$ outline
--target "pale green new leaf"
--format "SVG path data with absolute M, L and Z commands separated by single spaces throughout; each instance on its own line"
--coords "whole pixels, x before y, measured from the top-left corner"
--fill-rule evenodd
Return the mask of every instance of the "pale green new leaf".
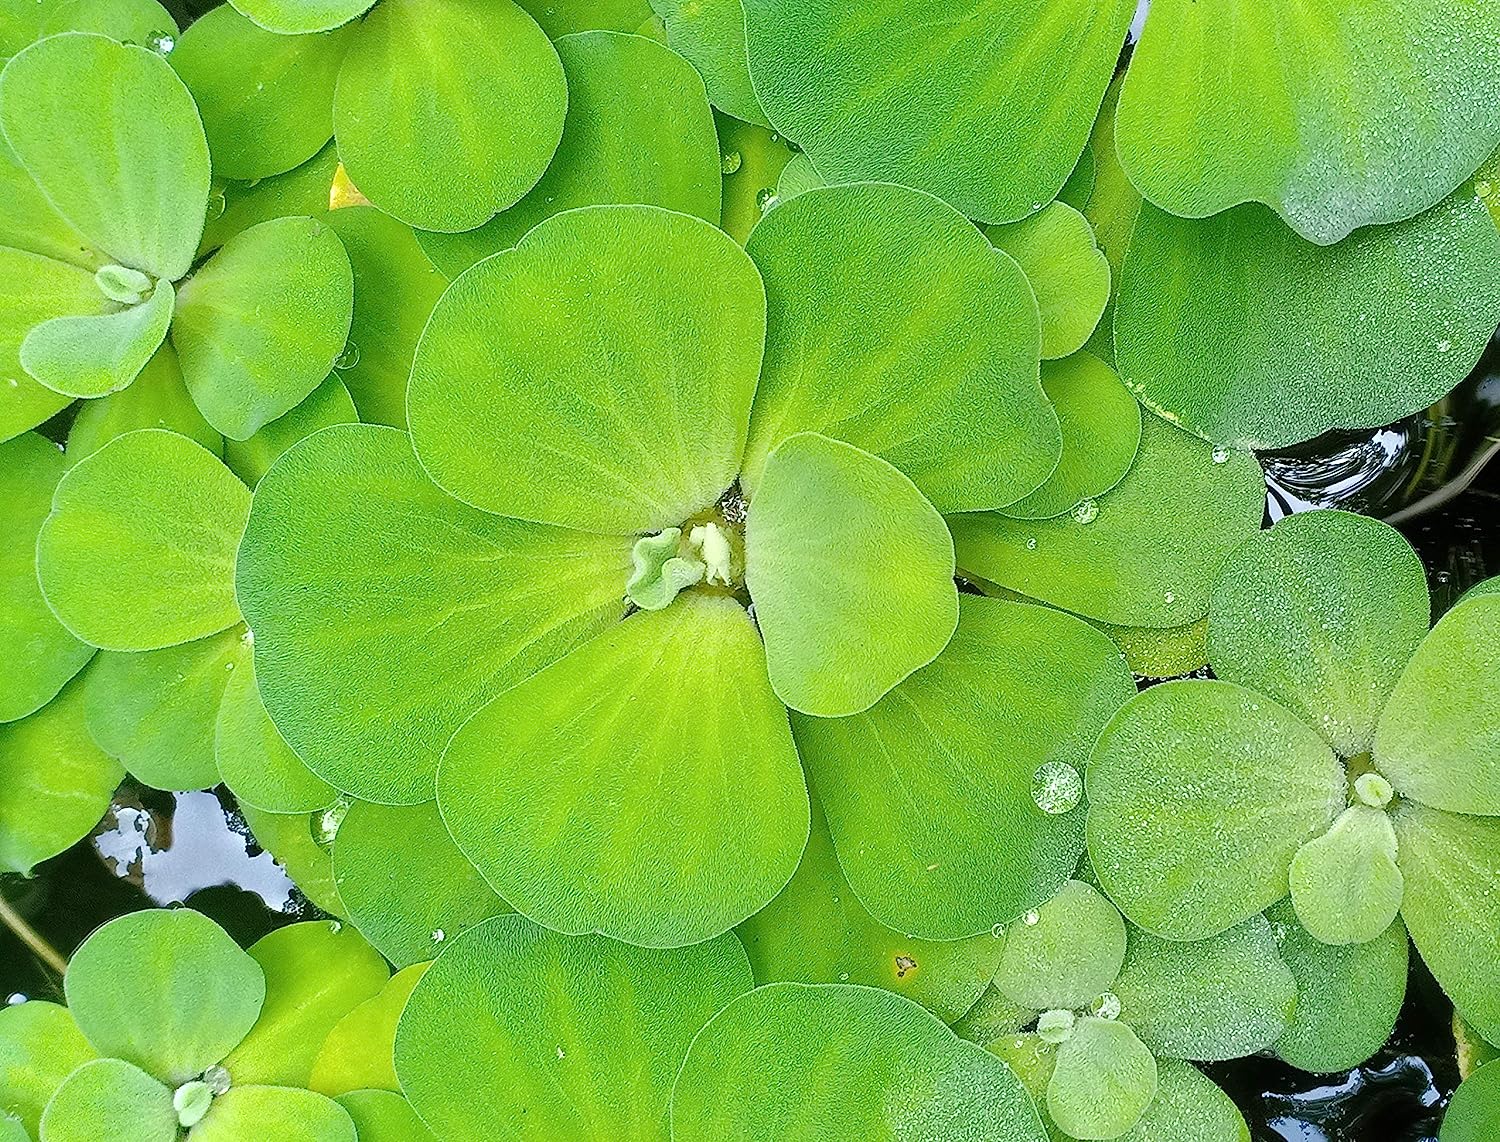
M 747 1142 L 818 1142 L 832 1138 L 858 1138 L 865 1142 L 969 1142 L 1000 1138 L 1010 1142 L 1044 1142 L 1046 1135 L 1030 1099 L 1014 1072 L 995 1056 L 959 1038 L 922 1007 L 884 990 L 848 985 L 771 984 L 736 999 L 714 1017 L 692 1043 L 672 1094 L 672 1142 L 712 1142 L 730 1138 Z
M 259 224 L 233 237 L 180 288 L 171 334 L 187 386 L 208 422 L 230 439 L 244 440 L 300 403 L 325 379 L 345 346 L 352 318 L 353 278 L 349 260 L 336 233 L 327 225 L 310 217 L 290 217 Z
M 1294 1066 L 1317 1073 L 1340 1072 L 1359 1065 L 1378 1052 L 1391 1035 L 1405 998 L 1408 969 L 1408 942 L 1406 930 L 1398 921 L 1367 943 L 1335 947 L 1315 938 L 1299 923 L 1290 901 L 1281 901 L 1267 912 L 1280 957 L 1298 982 L 1298 1001 L 1291 1020 L 1273 1047 L 1277 1055 Z
M 1345 805 L 1345 774 L 1333 752 L 1295 715 L 1265 696 L 1224 681 L 1171 681 L 1147 690 L 1129 702 L 1104 730 L 1087 768 L 1088 847 L 1100 884 L 1129 919 L 1149 931 L 1172 940 L 1193 940 L 1216 935 L 1268 907 L 1288 892 L 1288 869 L 1298 848 L 1327 829 Z
M 1133 928 L 1126 960 L 1113 990 L 1121 1002 L 1120 1020 L 1131 1027 L 1157 1056 L 1202 1061 L 1218 1061 L 1242 1057 L 1271 1046 L 1287 1028 L 1297 1002 L 1297 981 L 1280 956 L 1270 923 L 1259 914 L 1209 939 L 1184 942 L 1161 939 Z
M 833 718 L 863 712 L 908 675 L 935 659 L 952 636 L 958 616 L 951 537 L 938 513 L 903 472 L 857 447 L 809 432 L 788 438 L 771 456 L 751 507 L 745 535 L 746 584 L 755 603 L 772 688 L 786 705 L 807 714 Z
M 418 347 L 408 393 L 408 412 L 416 451 L 429 475 L 451 494 L 486 511 L 598 532 L 648 532 L 680 525 L 716 502 L 738 474 L 762 353 L 766 306 L 755 265 L 728 237 L 703 220 L 647 206 L 605 206 L 566 212 L 539 225 L 517 246 L 477 265 L 452 285 L 439 302 Z
M 1009 928 L 1005 936 L 1003 956 L 993 978 L 996 988 L 1011 1001 L 1033 1010 L 1085 1008 L 1111 989 L 1126 955 L 1126 926 L 1118 910 L 1091 885 L 1073 879 L 1064 884 L 1056 896 Z
M 768 327 L 763 378 L 756 394 L 744 467 L 744 488 L 754 498 L 771 452 L 791 435 L 810 430 L 853 444 L 897 466 L 944 512 L 998 507 L 1032 491 L 1053 472 L 1061 449 L 1057 419 L 1039 382 L 1039 331 L 1034 299 L 1024 276 L 1010 258 L 994 249 L 958 211 L 927 194 L 883 183 L 810 190 L 769 212 L 746 246 L 766 281 Z
M 22 718 L 46 705 L 89 659 L 93 650 L 63 627 L 43 600 L 36 569 L 36 536 L 51 508 L 54 491 L 66 468 L 65 456 L 55 445 L 36 433 L 26 433 L 0 445 L 0 562 L 0 661 L 9 664 L 0 675 L 0 724 Z
M 332 115 L 339 153 L 350 179 L 378 207 L 402 221 L 426 229 L 456 231 L 474 228 L 520 199 L 544 173 L 562 136 L 568 88 L 556 50 L 534 20 L 511 0 L 383 0 L 366 17 L 351 42 L 338 76 Z
M 451 840 L 435 803 L 392 807 L 357 801 L 351 806 L 339 828 L 334 845 L 334 873 L 340 896 L 352 921 L 364 936 L 395 964 L 405 966 L 432 959 L 459 933 L 491 916 L 511 911 Z
M 948 1023 L 970 1011 L 993 977 L 1005 943 L 989 931 L 962 940 L 938 941 L 915 938 L 882 925 L 864 908 L 842 872 L 821 809 L 815 806 L 808 844 L 795 876 L 770 904 L 736 928 L 751 962 L 757 984 L 776 982 L 821 983 L 845 982 L 882 988 L 902 994 L 929 1009 Z
M 453 278 L 483 257 L 514 246 L 535 224 L 565 210 L 594 205 L 640 203 L 672 209 L 717 223 L 720 214 L 721 158 L 713 118 L 700 78 L 685 60 L 653 40 L 606 30 L 567 35 L 555 43 L 568 82 L 568 108 L 561 142 L 543 177 L 520 201 L 479 228 L 458 234 L 421 232 L 420 243 L 446 275 Z
M 172 319 L 175 296 L 170 282 L 158 281 L 150 298 L 135 305 L 103 314 L 55 317 L 32 328 L 21 344 L 19 358 L 27 373 L 49 388 L 69 396 L 90 398 L 104 396 L 130 385 L 162 344 Z
M 247 949 L 265 974 L 265 999 L 255 1026 L 221 1062 L 236 1082 L 306 1087 L 321 1045 L 334 1026 L 357 1006 L 379 994 L 391 975 L 383 958 L 353 929 L 334 921 L 310 921 L 275 929 Z
M 60 854 L 89 833 L 104 814 L 123 775 L 121 764 L 98 747 L 85 727 L 84 706 L 87 675 L 66 684 L 60 693 L 40 709 L 21 720 L 0 724 L 0 870 L 30 875 L 36 864 Z
M 1210 604 L 1209 653 L 1217 677 L 1262 691 L 1301 715 L 1344 757 L 1368 751 L 1381 710 L 1412 654 L 1428 631 L 1430 607 L 1423 564 L 1401 534 L 1378 520 L 1339 511 L 1317 511 L 1289 516 L 1249 539 L 1227 559 Z
M 1065 358 L 1083 347 L 1095 330 L 1111 295 L 1111 269 L 1107 258 L 1099 249 L 1087 219 L 1075 208 L 1058 200 L 1021 221 L 985 228 L 989 240 L 1018 263 L 1032 287 L 1040 311 L 1043 359 Z
M 1449 611 L 1420 645 L 1396 685 L 1375 733 L 1376 764 L 1402 795 L 1433 807 L 1455 812 L 1500 815 L 1500 681 L 1500 594 L 1473 596 Z
M 57 1088 L 73 1070 L 96 1057 L 68 1010 L 57 1004 L 39 1000 L 29 1000 L 18 1005 L 8 1005 L 0 1011 L 0 1116 L 10 1113 L 24 1128 L 22 1142 L 35 1138 L 43 1110 Z
M 94 34 L 70 33 L 42 39 L 14 56 L 0 75 L 0 125 L 12 150 L 59 213 L 91 244 L 118 263 L 173 283 L 188 272 L 202 230 L 210 177 L 208 148 L 192 96 L 159 53 Z
M 745 7 L 750 72 L 761 107 L 777 129 L 799 144 L 830 182 L 881 179 L 929 190 L 975 219 L 998 223 L 1023 218 L 1054 198 L 1075 167 L 1123 45 L 1134 7 L 1128 0 L 1026 0 L 995 6 L 873 0 L 854 9 L 830 0 L 747 0 Z
M 1063 797 L 1044 812 L 1035 797 L 1038 770 L 1048 765 L 1066 779 L 1068 766 L 1079 774 L 1103 725 L 1134 693 L 1133 680 L 1107 637 L 1071 616 L 1042 607 L 962 596 L 958 630 L 943 653 L 862 715 L 837 719 L 793 716 L 796 740 L 827 815 L 844 872 L 865 906 L 879 921 L 902 932 L 949 939 L 991 930 L 1050 900 L 1072 873 L 1083 848 L 1084 809 Z
M 1500 959 L 1500 896 L 1494 889 L 1500 874 L 1500 823 L 1491 818 L 1463 816 L 1405 801 L 1393 815 L 1399 846 L 1399 861 L 1406 883 L 1401 915 L 1421 956 L 1463 1017 L 1487 1040 L 1500 1042 L 1500 982 L 1492 968 Z
M 641 611 L 495 699 L 461 727 L 445 750 L 437 782 L 439 805 L 451 835 L 500 896 L 521 913 L 560 932 L 598 932 L 644 946 L 671 947 L 702 941 L 727 930 L 764 906 L 791 879 L 809 834 L 809 802 L 784 708 L 765 681 L 765 657 L 753 623 L 735 600 L 692 590 L 660 611 Z
M 1357 228 L 1402 221 L 1436 203 L 1470 175 L 1500 140 L 1500 20 L 1491 6 L 1428 0 L 1395 5 L 1316 0 L 1289 8 L 1246 5 L 1230 0 L 1157 0 L 1135 51 L 1120 103 L 1119 152 L 1132 181 L 1157 205 L 1178 215 L 1204 217 L 1250 200 L 1267 203 L 1307 240 L 1335 243 Z
M 84 641 L 109 650 L 136 651 L 168 647 L 220 631 L 239 621 L 233 590 L 234 553 L 249 514 L 250 493 L 217 458 L 194 441 L 173 432 L 151 429 L 123 434 L 70 468 L 58 485 L 51 511 L 38 537 L 38 572 L 44 597 L 66 627 Z
M 131 1063 L 167 1083 L 181 1084 L 224 1058 L 244 1037 L 259 1016 L 267 988 L 261 967 L 214 922 L 196 911 L 182 909 L 137 911 L 114 919 L 95 931 L 74 954 L 64 981 L 68 1007 L 92 1046 L 102 1054 Z
M 187 1135 L 188 1142 L 258 1142 L 262 1139 L 274 1139 L 278 1142 L 359 1142 L 353 1120 L 345 1110 L 332 1100 L 308 1090 L 279 1086 L 237 1085 L 224 1094 L 215 1098 L 207 1114 Z
M 1055 1065 L 1047 1089 L 1047 1108 L 1052 1121 L 1069 1136 L 1079 1139 L 1114 1139 L 1135 1125 L 1157 1093 L 1157 1060 L 1126 1023 L 1084 1016 L 1074 1026 L 1070 1037 L 1058 1047 Z
M 83 1064 L 62 1083 L 42 1114 L 39 1136 L 41 1142 L 99 1142 L 101 1123 L 111 1123 L 110 1142 L 176 1142 L 179 1136 L 177 1115 L 173 1106 L 171 1089 L 131 1063 L 118 1058 L 100 1058 Z
M 1357 803 L 1344 811 L 1325 834 L 1307 842 L 1296 853 L 1289 868 L 1290 896 L 1300 923 L 1317 939 L 1331 945 L 1361 944 L 1376 938 L 1390 926 L 1401 906 L 1404 884 L 1397 862 L 1397 838 L 1386 811 Z
M 249 650 L 242 640 L 243 629 L 237 627 L 209 637 L 154 651 L 126 653 L 104 651 L 83 679 L 85 712 L 89 732 L 101 748 L 120 761 L 135 778 L 154 788 L 180 791 L 213 787 L 222 777 L 217 763 L 216 732 L 222 696 L 236 668 L 249 669 Z
M 318 34 L 289 36 L 266 31 L 225 3 L 196 19 L 178 41 L 168 60 L 194 96 L 209 144 L 214 176 L 220 179 L 253 180 L 285 172 L 314 156 L 333 135 L 332 103 L 338 71 L 355 26 Z
M 1302 442 L 1330 429 L 1376 427 L 1423 408 L 1453 388 L 1474 366 L 1500 319 L 1500 235 L 1485 208 L 1471 196 L 1460 195 L 1407 222 L 1357 232 L 1334 247 L 1318 247 L 1290 232 L 1269 209 L 1247 205 L 1205 220 L 1182 219 L 1147 206 L 1135 224 L 1123 271 L 1114 325 L 1117 368 L 1145 405 L 1216 445 L 1237 448 L 1276 448 Z
M 496 917 L 460 936 L 418 982 L 402 1016 L 396 1038 L 396 1068 L 406 1095 L 427 1124 L 447 1142 L 508 1142 L 537 1137 L 600 1142 L 667 1139 L 667 1106 L 673 1080 L 694 1036 L 716 1011 L 751 986 L 749 967 L 733 935 L 675 951 L 637 948 L 589 935 L 571 939 L 539 928 L 518 916 Z M 465 1012 L 464 1034 L 454 1036 L 455 1011 Z
M 1139 450 L 1132 467 L 1115 488 L 1097 499 L 1094 514 L 1042 520 L 1012 520 L 991 512 L 950 516 L 960 570 L 1092 619 L 1125 626 L 1182 627 L 1206 614 L 1212 586 L 1228 553 L 1261 528 L 1265 499 L 1263 474 L 1253 455 L 1230 453 L 1220 462 L 1208 445 L 1155 417 L 1144 417 Z
M 415 804 L 432 799 L 436 762 L 453 731 L 488 700 L 618 618 L 630 565 L 630 538 L 593 536 L 486 515 L 445 496 L 422 474 L 405 435 L 391 428 L 352 425 L 327 428 L 288 450 L 259 484 L 238 565 L 238 595 L 255 638 L 255 666 L 262 697 L 275 725 L 311 770 L 336 787 L 379 802 Z

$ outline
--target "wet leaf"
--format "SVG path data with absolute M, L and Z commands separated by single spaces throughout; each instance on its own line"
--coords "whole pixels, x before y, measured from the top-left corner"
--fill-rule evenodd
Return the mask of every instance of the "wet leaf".
M 1047 1089 L 1047 1105 L 1051 1120 L 1070 1136 L 1081 1139 L 1113 1139 L 1135 1126 L 1157 1091 L 1157 1063 L 1151 1052 L 1125 1023 L 1085 1016 L 1077 1021 L 1069 1038 L 1058 1047 L 1055 1066 Z
M 365 12 L 371 6 L 371 0 L 232 0 L 234 7 L 267 30 L 285 35 L 298 35 L 329 30 L 344 24 Z
M 45 1001 L 29 1000 L 18 1005 L 8 1005 L 0 1011 L 0 1116 L 10 1113 L 23 1128 L 20 1142 L 28 1142 L 37 1135 L 39 1121 L 46 1105 L 55 1091 L 72 1071 L 96 1056 L 65 1007 Z
M 1007 930 L 1004 941 L 1004 953 L 993 980 L 1001 993 L 1022 1007 L 1037 1010 L 1060 1008 L 1075 1010 L 1089 1006 L 1102 994 L 1110 991 L 1126 955 L 1126 924 L 1117 909 L 1095 889 L 1080 881 L 1070 880 L 1046 903 Z
M 1250 1134 L 1243 1117 L 1233 1101 L 1216 1085 L 1191 1064 L 1171 1059 L 1162 1059 L 1158 1061 L 1158 1084 L 1156 1097 L 1147 1108 L 1139 1122 L 1121 1137 L 1122 1142 L 1250 1142 Z
M 1389 927 L 1399 911 L 1403 893 L 1403 877 L 1397 865 L 1397 837 L 1385 810 L 1356 803 L 1344 811 L 1325 834 L 1304 844 L 1294 856 L 1289 871 L 1291 899 L 1301 924 L 1321 942 L 1336 945 L 1359 944 L 1374 939 Z

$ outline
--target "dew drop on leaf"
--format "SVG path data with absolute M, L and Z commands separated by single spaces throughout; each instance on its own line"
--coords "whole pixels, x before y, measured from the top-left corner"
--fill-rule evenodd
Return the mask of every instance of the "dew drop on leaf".
M 731 175 L 738 171 L 742 164 L 742 156 L 738 150 L 733 150 L 721 155 L 721 172 L 726 175 Z
M 1078 524 L 1085 525 L 1091 523 L 1097 518 L 1099 511 L 1097 502 L 1092 499 L 1085 499 L 1074 508 L 1073 517 Z
M 1106 1020 L 1114 1020 L 1119 1017 L 1121 1010 L 1121 1002 L 1115 994 L 1110 992 L 1105 992 L 1096 998 L 1092 1006 L 1092 1012 L 1096 1017 Z
M 349 341 L 334 362 L 334 369 L 351 369 L 358 365 L 360 360 L 360 349 L 353 341 Z
M 1039 913 L 1034 910 L 1026 912 L 1022 918 L 1023 923 L 1029 926 L 1035 926 L 1039 921 Z
M 1219 465 L 1226 463 L 1229 457 L 1229 449 L 1221 446 L 1213 449 L 1211 454 L 1213 463 Z
M 1032 795 L 1037 807 L 1047 814 L 1056 815 L 1067 813 L 1077 806 L 1083 794 L 1083 781 L 1076 768 L 1069 763 L 1058 761 L 1050 761 L 1038 766 L 1032 777 Z
M 144 46 L 153 51 L 164 56 L 170 54 L 176 46 L 176 38 L 172 33 L 165 31 L 153 31 L 146 36 Z

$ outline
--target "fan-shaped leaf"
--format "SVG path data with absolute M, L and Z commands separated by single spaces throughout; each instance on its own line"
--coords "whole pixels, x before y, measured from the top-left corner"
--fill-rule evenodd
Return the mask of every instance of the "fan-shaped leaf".
M 1011 1001 L 1033 1010 L 1084 1008 L 1112 987 L 1126 954 L 1126 926 L 1118 910 L 1091 885 L 1072 879 L 1064 884 L 1055 897 L 1006 932 L 1004 953 L 994 977 L 995 986 Z
M 1051 1120 L 1067 1134 L 1078 1139 L 1114 1139 L 1134 1127 L 1157 1092 L 1157 1063 L 1151 1052 L 1125 1023 L 1085 1016 L 1076 1023 L 1069 1038 L 1060 1045 L 1047 1090 L 1047 1105 Z
M 1111 295 L 1111 273 L 1108 260 L 1098 248 L 1088 220 L 1073 207 L 1057 200 L 1022 221 L 985 228 L 991 243 L 1017 261 L 1033 289 L 1040 312 L 1043 359 L 1065 358 L 1083 347 L 1096 328 Z
M 253 1139 L 273 1138 L 281 1142 L 357 1142 L 356 1130 L 352 1119 L 344 1109 L 332 1100 L 311 1091 L 282 1086 L 236 1085 L 223 1095 L 215 1097 L 206 1115 L 193 1129 L 190 1135 L 191 1142 L 249 1142 Z
M 102 1122 L 112 1123 L 115 1142 L 173 1142 L 179 1137 L 178 1120 L 170 1089 L 133 1064 L 117 1058 L 100 1058 L 83 1064 L 64 1081 L 46 1107 L 41 1120 L 41 1137 L 48 1142 L 97 1142 Z
M 8 1113 L 24 1127 L 20 1142 L 28 1142 L 35 1137 L 43 1110 L 57 1088 L 72 1071 L 96 1057 L 66 1008 L 42 1000 L 29 1000 L 18 1005 L 8 1005 L 0 1011 L 0 1117 Z
M 51 389 L 70 396 L 100 397 L 130 385 L 162 344 L 172 319 L 175 296 L 171 284 L 160 280 L 147 300 L 106 314 L 55 317 L 32 328 L 21 344 L 19 358 L 27 373 Z
M 1386 811 L 1357 803 L 1345 810 L 1325 834 L 1302 845 L 1289 866 L 1290 895 L 1298 917 L 1304 927 L 1320 941 L 1334 945 L 1360 944 L 1372 940 L 1389 927 L 1399 911 L 1403 893 L 1403 877 L 1397 865 L 1397 838 Z

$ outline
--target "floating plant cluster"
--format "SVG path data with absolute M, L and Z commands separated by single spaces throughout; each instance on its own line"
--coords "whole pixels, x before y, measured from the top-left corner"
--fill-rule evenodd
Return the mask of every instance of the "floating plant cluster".
M 1122 63 L 1136 0 L 1023 0 L 995 6 L 868 0 L 245 0 L 174 16 L 154 0 L 0 0 L 0 798 L 0 872 L 25 875 L 92 832 L 125 775 L 157 790 L 229 789 L 256 836 L 331 919 L 282 927 L 246 949 L 194 910 L 133 912 L 106 923 L 71 956 L 60 996 L 0 1010 L 0 1142 L 487 1142 L 494 1139 L 1244 1142 L 1245 1119 L 1198 1065 L 1265 1053 L 1317 1074 L 1360 1065 L 1391 1036 L 1415 953 L 1454 1003 L 1474 1049 L 1442 1142 L 1500 1137 L 1500 991 L 1500 579 L 1481 584 L 1435 623 L 1423 567 L 1404 537 L 1373 517 L 1316 510 L 1264 527 L 1266 487 L 1257 452 L 1418 413 L 1466 378 L 1500 321 L 1500 8 L 1456 0 L 1286 6 L 1157 0 Z

